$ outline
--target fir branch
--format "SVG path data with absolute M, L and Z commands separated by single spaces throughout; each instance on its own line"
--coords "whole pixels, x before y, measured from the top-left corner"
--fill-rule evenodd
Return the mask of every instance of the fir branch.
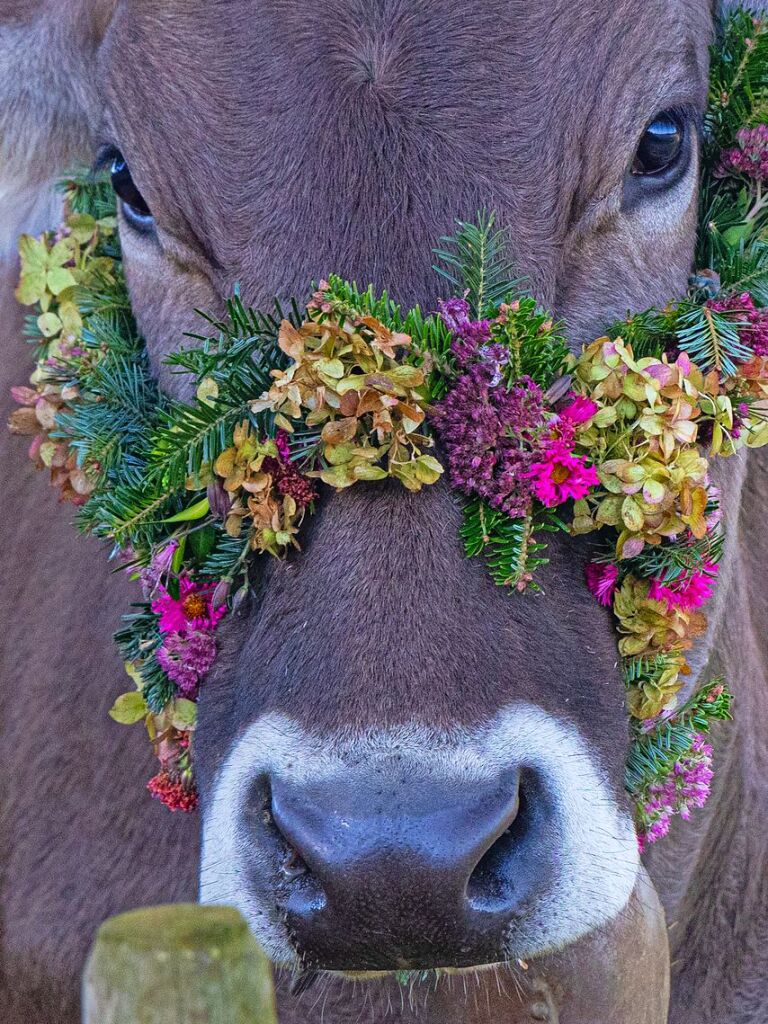
M 634 558 L 625 560 L 621 563 L 623 571 L 644 579 L 653 579 L 667 585 L 683 575 L 688 576 L 695 572 L 704 572 L 707 563 L 717 564 L 722 558 L 724 539 L 723 532 L 708 533 L 703 539 L 694 539 L 685 545 L 678 542 L 660 544 L 656 546 L 646 545 L 642 553 Z
M 503 344 L 510 353 L 508 368 L 508 382 L 513 384 L 524 376 L 529 376 L 545 390 L 565 372 L 569 349 L 561 325 L 554 323 L 550 315 L 538 307 L 534 298 L 529 296 L 515 301 L 505 312 L 503 319 L 494 326 L 492 334 L 494 340 Z
M 547 564 L 549 559 L 545 557 L 546 544 L 536 538 L 537 531 L 541 529 L 556 529 L 560 526 L 536 524 L 531 516 L 513 519 L 503 512 L 493 509 L 481 499 L 471 498 L 464 505 L 464 521 L 459 531 L 468 558 L 483 555 L 491 575 L 497 585 L 522 590 L 529 586 L 534 590 L 539 589 L 533 577 L 536 570 Z
M 261 436 L 274 434 L 266 425 L 266 416 L 251 413 L 251 404 L 267 387 L 266 377 L 263 386 L 256 390 L 241 382 L 231 382 L 227 397 L 194 404 L 175 403 L 163 414 L 163 423 L 153 437 L 153 467 L 166 489 L 183 488 L 188 477 L 199 478 L 204 466 L 213 464 L 217 457 L 231 444 L 234 428 L 244 420 L 249 421 Z
M 761 108 L 768 93 L 768 23 L 743 8 L 727 12 L 719 27 L 718 36 L 711 50 L 709 100 L 705 121 L 705 158 L 710 167 L 721 150 L 732 143 L 739 128 L 752 125 L 756 114 L 765 113 Z
M 151 712 L 161 713 L 175 695 L 176 689 L 175 684 L 170 680 L 157 661 L 155 655 L 162 643 L 162 637 L 158 629 L 158 620 L 147 601 L 131 605 L 136 610 L 123 616 L 123 627 L 114 634 L 114 639 L 121 657 L 127 662 L 135 666 L 142 680 L 142 693 Z
M 110 175 L 106 171 L 95 174 L 88 172 L 73 171 L 57 184 L 57 191 L 64 194 L 72 211 L 89 215 L 98 220 L 115 215 L 116 209 L 115 195 L 111 183 Z
M 677 309 L 675 307 L 662 310 L 652 309 L 629 315 L 626 319 L 614 322 L 606 331 L 606 335 L 613 340 L 620 338 L 631 347 L 635 358 L 641 359 L 650 357 L 660 359 L 664 353 L 677 347 L 675 332 L 677 324 Z
M 625 787 L 635 798 L 648 786 L 667 775 L 679 758 L 689 751 L 696 735 L 709 732 L 713 721 L 731 719 L 732 694 L 724 687 L 722 679 L 715 679 L 699 690 L 681 709 L 671 716 L 663 719 L 651 731 L 643 732 L 641 726 L 635 725 L 635 734 L 625 773 Z
M 443 247 L 432 250 L 439 261 L 432 269 L 450 283 L 457 295 L 466 295 L 473 315 L 478 319 L 494 314 L 501 303 L 512 299 L 520 292 L 521 280 L 513 276 L 512 265 L 507 256 L 507 232 L 503 229 L 495 229 L 495 217 L 493 213 L 479 212 L 475 224 L 456 220 L 457 230 L 453 236 L 443 236 L 440 240 Z
M 739 333 L 740 322 L 718 312 L 706 306 L 692 306 L 681 311 L 677 332 L 678 344 L 704 372 L 714 369 L 722 376 L 734 376 L 737 372 L 737 363 L 747 362 L 753 355 L 751 348 L 741 340 Z
M 113 540 L 121 547 L 147 547 L 162 535 L 163 520 L 181 509 L 177 487 L 161 487 L 154 478 L 146 479 L 140 470 L 132 474 L 123 473 L 120 480 L 107 489 L 98 490 L 78 512 L 76 522 L 79 528 L 95 535 Z
M 218 532 L 214 547 L 201 567 L 200 572 L 201 577 L 216 581 L 225 580 L 236 582 L 247 573 L 247 557 L 251 553 L 250 536 L 250 530 L 246 529 L 236 537 L 231 537 L 222 530 Z

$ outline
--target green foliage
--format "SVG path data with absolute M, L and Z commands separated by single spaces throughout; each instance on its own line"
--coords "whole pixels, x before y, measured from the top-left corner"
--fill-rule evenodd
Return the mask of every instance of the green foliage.
M 723 296 L 749 291 L 759 304 L 768 304 L 768 248 L 765 237 L 768 226 L 768 210 L 760 183 L 750 184 L 736 177 L 715 175 L 723 150 L 735 145 L 738 129 L 768 122 L 768 22 L 744 10 L 735 10 L 726 14 L 711 53 L 709 102 L 704 122 L 699 217 L 700 226 L 696 256 L 696 267 L 714 269 L 719 275 Z
M 739 333 L 739 322 L 730 317 L 713 310 L 705 305 L 682 310 L 679 317 L 677 334 L 678 344 L 704 372 L 714 369 L 723 376 L 734 376 L 737 372 L 737 363 L 749 361 L 753 354 L 751 348 L 741 340 Z
M 682 576 L 703 570 L 706 563 L 717 563 L 721 560 L 724 541 L 724 533 L 708 533 L 703 539 L 692 539 L 689 544 L 667 543 L 655 546 L 647 545 L 641 554 L 632 559 L 625 559 L 622 563 L 622 567 L 625 571 L 641 578 L 659 580 L 667 585 Z
M 754 14 L 744 9 L 729 10 L 720 24 L 717 38 L 711 50 L 710 67 L 709 101 L 705 121 L 705 157 L 710 165 L 718 157 L 721 150 L 732 144 L 737 131 L 744 126 L 752 126 L 768 119 L 768 24 L 764 18 L 756 19 Z
M 707 265 L 716 267 L 719 271 L 721 283 L 721 291 L 724 296 L 738 295 L 748 291 L 759 306 L 768 306 L 768 244 L 761 235 L 755 234 L 748 240 L 741 240 L 737 246 L 728 246 L 720 236 L 714 235 L 711 239 L 711 254 Z
M 156 650 L 161 646 L 162 640 L 157 627 L 157 618 L 148 603 L 143 602 L 132 605 L 137 610 L 123 616 L 123 627 L 113 636 L 122 659 L 137 666 L 143 682 L 142 692 L 149 710 L 155 713 L 161 712 L 175 695 L 175 685 L 167 676 L 153 655 Z
M 200 576 L 214 581 L 227 580 L 235 586 L 246 578 L 248 566 L 246 562 L 251 551 L 249 534 L 246 529 L 241 536 L 231 537 L 222 531 L 216 531 L 213 546 L 205 559 L 201 561 Z
M 723 686 L 722 679 L 716 679 L 700 689 L 682 708 L 669 718 L 660 722 L 649 731 L 643 731 L 642 725 L 635 723 L 633 742 L 627 764 L 625 776 L 625 788 L 636 797 L 648 786 L 664 778 L 680 757 L 689 751 L 696 735 L 709 732 L 713 721 L 731 719 L 732 695 Z
M 553 513 L 534 521 L 532 516 L 515 519 L 510 518 L 506 513 L 493 509 L 483 500 L 472 497 L 464 505 L 464 521 L 459 532 L 468 557 L 483 556 L 493 579 L 497 585 L 522 590 L 530 586 L 534 591 L 540 588 L 533 578 L 535 571 L 550 561 L 546 556 L 546 544 L 536 536 L 541 532 L 551 532 L 565 527 Z
M 149 374 L 143 357 L 133 359 L 117 354 L 111 358 L 97 363 L 81 379 L 85 399 L 75 404 L 71 412 L 58 415 L 58 436 L 69 439 L 70 447 L 77 453 L 80 464 L 97 463 L 108 480 L 117 479 L 122 469 L 138 469 L 148 457 L 146 431 L 154 422 L 161 402 L 156 386 Z
M 94 173 L 78 171 L 67 176 L 60 181 L 57 187 L 60 192 L 65 194 L 70 207 L 74 212 L 86 214 L 99 220 L 105 217 L 114 216 L 116 212 L 116 201 L 109 174 L 105 172 Z
M 508 256 L 506 230 L 495 228 L 495 214 L 480 211 L 475 224 L 456 220 L 457 230 L 453 236 L 443 236 L 440 240 L 442 247 L 433 251 L 439 262 L 433 268 L 451 284 L 453 293 L 460 296 L 466 294 L 472 314 L 476 319 L 494 315 L 500 303 L 512 300 L 520 291 L 521 280 L 513 276 L 513 268 Z
M 492 334 L 493 340 L 502 343 L 509 353 L 509 361 L 507 369 L 509 384 L 513 383 L 524 376 L 529 376 L 538 384 L 545 389 L 564 373 L 569 351 L 567 343 L 559 325 L 554 324 L 549 314 L 537 307 L 535 298 L 525 297 L 515 301 L 506 311 L 502 321 L 494 326 Z
M 631 346 L 636 359 L 651 357 L 657 359 L 676 346 L 677 306 L 665 309 L 651 309 L 629 315 L 623 320 L 617 321 L 606 330 L 606 335 L 613 340 L 620 338 L 627 344 Z

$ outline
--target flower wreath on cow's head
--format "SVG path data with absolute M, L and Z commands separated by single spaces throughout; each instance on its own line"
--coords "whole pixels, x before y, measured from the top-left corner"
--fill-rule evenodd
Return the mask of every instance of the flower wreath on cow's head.
M 615 613 L 633 740 L 625 784 L 634 798 L 641 846 L 666 833 L 671 816 L 701 805 L 709 792 L 712 752 L 704 737 L 713 719 L 729 717 L 730 697 L 721 680 L 705 681 L 687 701 L 679 701 L 689 648 L 706 627 L 704 607 L 715 585 L 723 543 L 718 494 L 709 477 L 709 460 L 768 442 L 768 192 L 768 128 L 759 118 L 768 105 L 768 26 L 741 12 L 731 16 L 713 53 L 711 99 L 704 126 L 699 268 L 686 299 L 625 318 L 573 357 L 554 320 L 513 282 L 491 215 L 463 224 L 436 254 L 454 294 L 431 316 L 402 312 L 392 301 L 333 277 L 319 284 L 307 308 L 256 312 L 234 297 L 222 319 L 209 319 L 207 333 L 169 357 L 168 364 L 196 381 L 196 398 L 185 405 L 158 392 L 134 324 L 120 263 L 113 196 L 107 183 L 83 176 L 65 182 L 66 219 L 59 232 L 21 239 L 20 302 L 39 307 L 29 326 L 39 357 L 29 386 L 16 388 L 12 430 L 33 435 L 29 455 L 77 510 L 79 528 L 107 539 L 143 592 L 116 638 L 135 689 L 117 698 L 111 714 L 120 723 L 144 722 L 161 764 L 149 790 L 172 809 L 194 808 L 193 743 L 198 691 L 216 656 L 218 623 L 247 594 L 249 561 L 260 553 L 283 558 L 297 545 L 302 521 L 320 498 L 319 483 L 341 489 L 392 476 L 412 492 L 435 483 L 444 471 L 464 504 L 463 542 L 468 556 L 483 556 L 496 583 L 515 592 L 536 590 L 536 569 L 546 561 L 546 532 L 595 533 L 598 543 L 586 573 L 589 590 Z

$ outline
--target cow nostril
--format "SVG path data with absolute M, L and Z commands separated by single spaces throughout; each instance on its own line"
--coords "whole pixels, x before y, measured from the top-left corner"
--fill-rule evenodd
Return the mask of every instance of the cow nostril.
M 513 816 L 505 829 L 485 852 L 473 870 L 468 881 L 466 891 L 467 902 L 474 911 L 495 912 L 508 910 L 516 905 L 520 880 L 515 865 L 519 858 L 519 853 L 530 825 L 530 808 L 521 781 Z

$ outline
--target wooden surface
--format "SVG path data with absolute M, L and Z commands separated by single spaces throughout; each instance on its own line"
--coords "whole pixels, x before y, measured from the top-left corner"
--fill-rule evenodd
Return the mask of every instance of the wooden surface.
M 271 967 L 237 911 L 224 907 L 177 904 L 132 911 L 107 920 L 99 929 L 83 978 L 83 1024 L 277 1024 Z

